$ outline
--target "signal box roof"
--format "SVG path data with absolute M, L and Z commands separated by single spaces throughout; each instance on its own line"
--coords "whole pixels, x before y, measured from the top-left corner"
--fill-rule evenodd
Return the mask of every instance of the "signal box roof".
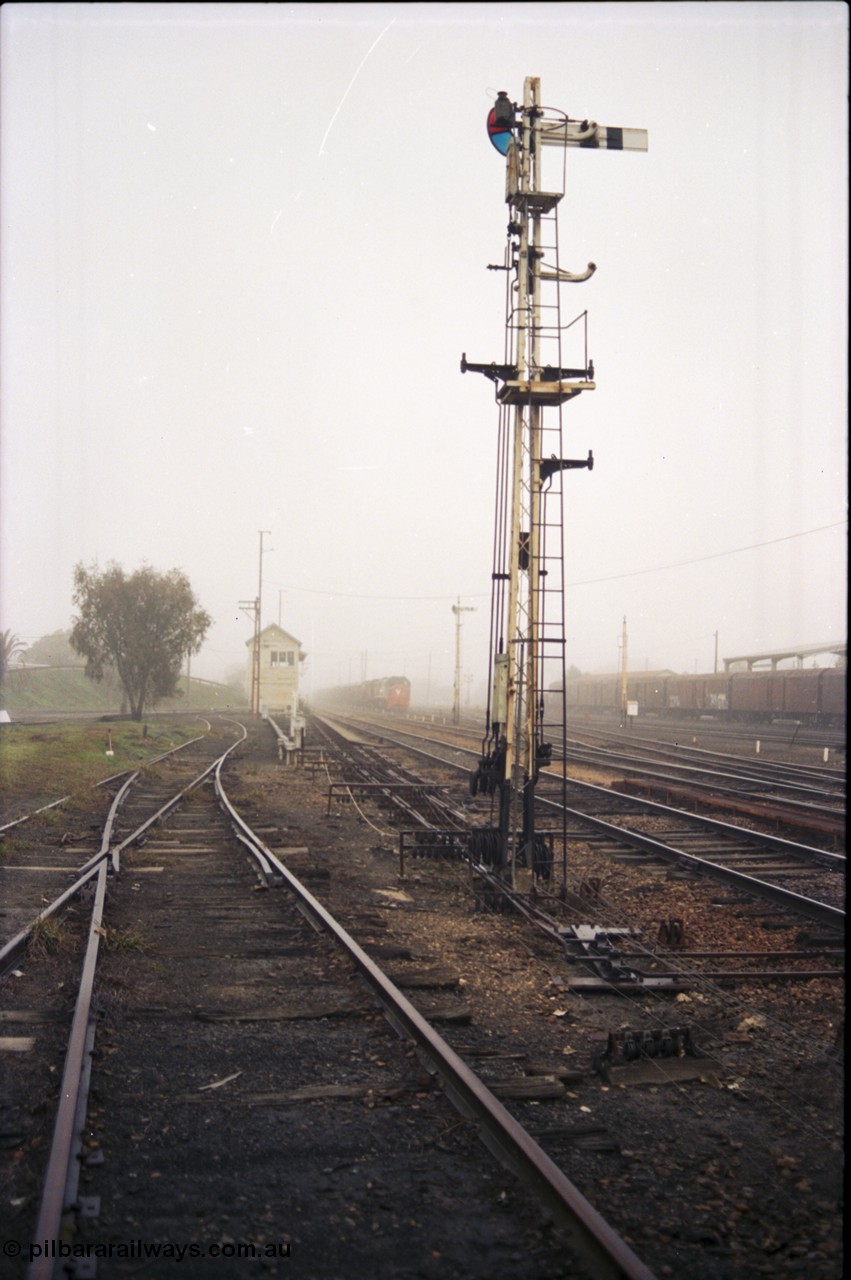
M 302 643 L 296 638 L 276 624 L 268 624 L 260 633 L 261 645 L 264 640 L 268 641 L 275 640 L 281 643 L 288 643 L 300 649 Z M 245 643 L 247 647 L 253 646 L 254 641 L 253 634 Z

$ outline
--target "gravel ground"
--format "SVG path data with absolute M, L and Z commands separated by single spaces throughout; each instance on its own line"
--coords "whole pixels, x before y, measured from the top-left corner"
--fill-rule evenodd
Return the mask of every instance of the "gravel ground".
M 279 847 L 309 848 L 309 855 L 292 855 L 293 871 L 316 876 L 316 892 L 368 949 L 409 948 L 408 969 L 454 969 L 459 983 L 454 995 L 471 1010 L 470 1026 L 445 1028 L 447 1038 L 488 1078 L 504 1081 L 532 1070 L 560 1073 L 564 1092 L 554 1098 L 507 1103 L 586 1195 L 660 1277 L 687 1271 L 692 1280 L 739 1280 L 757 1273 L 779 1280 L 795 1276 L 834 1280 L 842 1275 L 843 984 L 837 980 L 751 984 L 724 989 L 709 981 L 680 996 L 580 997 L 564 993 L 569 971 L 560 955 L 513 917 L 477 912 L 469 873 L 457 865 L 418 860 L 400 885 L 396 837 L 387 814 L 364 808 L 371 827 L 349 807 L 335 805 L 327 817 L 327 786 L 295 770 L 283 770 L 259 750 L 243 785 L 262 791 L 264 820 L 278 825 Z M 652 874 L 628 864 L 596 863 L 593 848 L 571 849 L 576 877 L 597 875 L 603 882 L 595 923 L 635 923 L 653 940 L 660 920 L 681 917 L 691 950 L 799 948 L 800 925 L 777 930 L 769 912 L 706 906 L 719 893 L 661 870 Z M 659 1025 L 689 1026 L 701 1058 L 676 1064 L 627 1064 L 602 1076 L 594 1067 L 610 1030 Z
M 140 848 L 124 852 L 121 876 L 110 886 L 95 996 L 97 1031 L 81 1173 L 81 1195 L 98 1198 L 99 1210 L 62 1241 L 96 1261 L 101 1275 L 162 1280 L 189 1275 L 235 1280 L 250 1276 L 291 1276 L 311 1280 L 518 1276 L 520 1280 L 581 1275 L 547 1213 L 493 1161 L 403 1040 L 394 1034 L 346 959 L 298 913 L 287 894 L 261 887 L 208 791 L 194 796 Z M 24 1277 L 61 1072 L 61 1023 L 38 1024 L 32 1049 L 3 1063 L 15 1107 L 3 1110 L 4 1277 Z M 27 956 L 1 986 L 6 1018 L 15 1006 L 66 1016 L 73 984 L 74 938 L 58 955 Z
M 390 1035 L 342 961 L 273 891 L 260 894 L 242 857 L 212 893 L 201 933 L 154 913 L 169 906 L 165 877 L 132 873 L 165 855 L 147 848 L 133 855 L 108 901 L 108 921 L 129 945 L 108 951 L 99 985 L 99 1023 L 88 1145 L 106 1161 L 83 1170 L 84 1190 L 102 1198 L 101 1218 L 82 1238 L 103 1244 L 139 1240 L 214 1243 L 226 1255 L 244 1246 L 289 1251 L 289 1256 L 145 1261 L 132 1255 L 101 1263 L 99 1274 L 167 1280 L 170 1276 L 435 1277 L 556 1279 L 580 1274 L 548 1217 L 489 1156 L 403 1042 Z M 441 1032 L 504 1099 L 571 1179 L 659 1277 L 688 1274 L 691 1280 L 838 1279 L 842 1274 L 842 988 L 840 982 L 762 983 L 723 991 L 710 982 L 678 997 L 576 996 L 565 988 L 571 972 L 561 955 L 516 917 L 479 912 L 469 872 L 458 864 L 417 860 L 399 882 L 397 836 L 385 811 L 338 804 L 327 814 L 327 778 L 280 765 L 262 725 L 225 781 L 245 817 L 425 1011 L 439 1014 Z M 602 881 L 597 923 L 637 922 L 652 940 L 659 920 L 679 915 L 692 949 L 788 946 L 798 931 L 763 931 L 758 916 L 706 909 L 706 894 L 690 882 L 620 864 L 599 865 L 592 847 L 571 849 L 576 874 Z M 688 1024 L 701 1057 L 598 1069 L 600 1051 L 612 1029 Z M 34 1101 L 23 1141 L 5 1152 L 4 1206 L 13 1231 L 27 1231 L 49 1109 Z M 314 1007 L 324 998 L 337 1015 L 264 1020 L 257 1014 Z M 25 1066 L 22 1054 L 11 1069 L 49 1074 L 47 1038 Z M 251 945 L 234 942 L 244 899 L 253 903 Z M 30 975 L 1 997 L 7 1009 Z

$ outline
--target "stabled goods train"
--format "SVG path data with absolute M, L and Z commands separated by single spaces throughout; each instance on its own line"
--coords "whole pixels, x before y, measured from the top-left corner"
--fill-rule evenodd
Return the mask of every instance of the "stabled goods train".
M 376 678 L 359 684 L 330 690 L 322 695 L 322 700 L 343 707 L 362 710 L 401 712 L 407 711 L 410 706 L 410 680 L 403 676 Z
M 846 721 L 846 669 L 821 668 L 719 673 L 704 675 L 676 675 L 669 673 L 646 673 L 627 677 L 627 700 L 638 703 L 638 716 L 649 714 L 674 719 L 685 719 L 711 715 L 720 720 L 763 723 L 778 719 L 789 719 L 813 726 L 844 728 Z M 621 677 L 588 675 L 567 680 L 565 698 L 568 714 L 619 712 L 621 703 Z

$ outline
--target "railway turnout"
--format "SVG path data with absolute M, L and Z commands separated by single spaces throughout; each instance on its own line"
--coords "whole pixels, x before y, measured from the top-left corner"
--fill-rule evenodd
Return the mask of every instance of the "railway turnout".
M 577 1257 L 596 1274 L 648 1279 L 653 1275 L 499 1101 L 229 802 L 222 775 L 245 730 L 233 724 L 217 730 L 234 741 L 199 772 L 195 760 L 175 791 L 174 764 L 124 780 L 113 802 L 98 853 L 90 860 L 97 886 L 92 914 L 82 928 L 84 957 L 35 1231 L 31 1234 L 29 1280 L 64 1273 L 64 1259 L 39 1241 L 64 1241 L 85 1276 L 92 1258 L 109 1256 L 112 1274 L 138 1274 L 138 1256 L 104 1252 L 109 1244 L 142 1231 L 148 1241 L 174 1245 L 190 1231 L 191 1256 L 235 1257 L 229 1222 L 239 1212 L 244 1258 L 272 1260 L 300 1251 L 311 1259 L 304 1275 L 334 1275 L 359 1250 L 351 1189 L 339 1190 L 340 1118 L 353 1129 L 343 1180 L 366 1165 L 391 1195 L 391 1225 L 417 1205 L 404 1230 L 384 1231 L 373 1219 L 367 1252 L 382 1265 L 371 1274 L 404 1274 L 404 1258 L 440 1233 L 447 1249 L 459 1248 L 444 1205 L 429 1207 L 409 1182 L 421 1176 L 421 1164 L 408 1153 L 439 1145 L 450 1182 L 463 1189 L 463 1215 L 480 1199 L 475 1230 L 463 1225 L 463 1247 L 497 1255 L 508 1230 L 541 1234 L 540 1211 L 527 1190 L 512 1229 L 492 1199 L 480 1158 L 472 1157 L 466 1123 L 459 1154 L 439 1133 L 454 1126 L 441 1114 L 444 1093 L 552 1213 Z M 533 1275 L 550 1247 L 539 1239 L 517 1273 Z M 156 1276 L 178 1275 L 180 1258 L 167 1251 L 157 1260 Z M 17 941 L 6 959 L 22 964 L 37 978 Z M 223 1185 L 231 1209 L 210 1213 L 210 1197 L 221 1202 Z M 400 1040 L 374 1022 L 379 1005 Z M 25 1127 L 25 1104 L 19 1092 L 13 1108 Z M 317 1115 L 316 1104 L 333 1102 L 335 1115 Z M 330 1081 L 316 1066 L 334 1062 Z M 250 873 L 234 848 L 250 853 Z M 369 986 L 352 985 L 355 970 Z M 275 1205 L 287 1204 L 286 1225 Z M 318 1178 L 323 1194 L 312 1203 Z

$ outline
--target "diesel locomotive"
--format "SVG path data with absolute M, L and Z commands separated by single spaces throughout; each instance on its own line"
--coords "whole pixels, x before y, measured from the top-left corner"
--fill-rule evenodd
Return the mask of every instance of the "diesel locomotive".
M 407 711 L 410 706 L 410 696 L 411 688 L 409 679 L 403 675 L 375 679 L 353 685 L 323 691 L 318 697 L 318 701 L 351 709 L 399 713 Z

